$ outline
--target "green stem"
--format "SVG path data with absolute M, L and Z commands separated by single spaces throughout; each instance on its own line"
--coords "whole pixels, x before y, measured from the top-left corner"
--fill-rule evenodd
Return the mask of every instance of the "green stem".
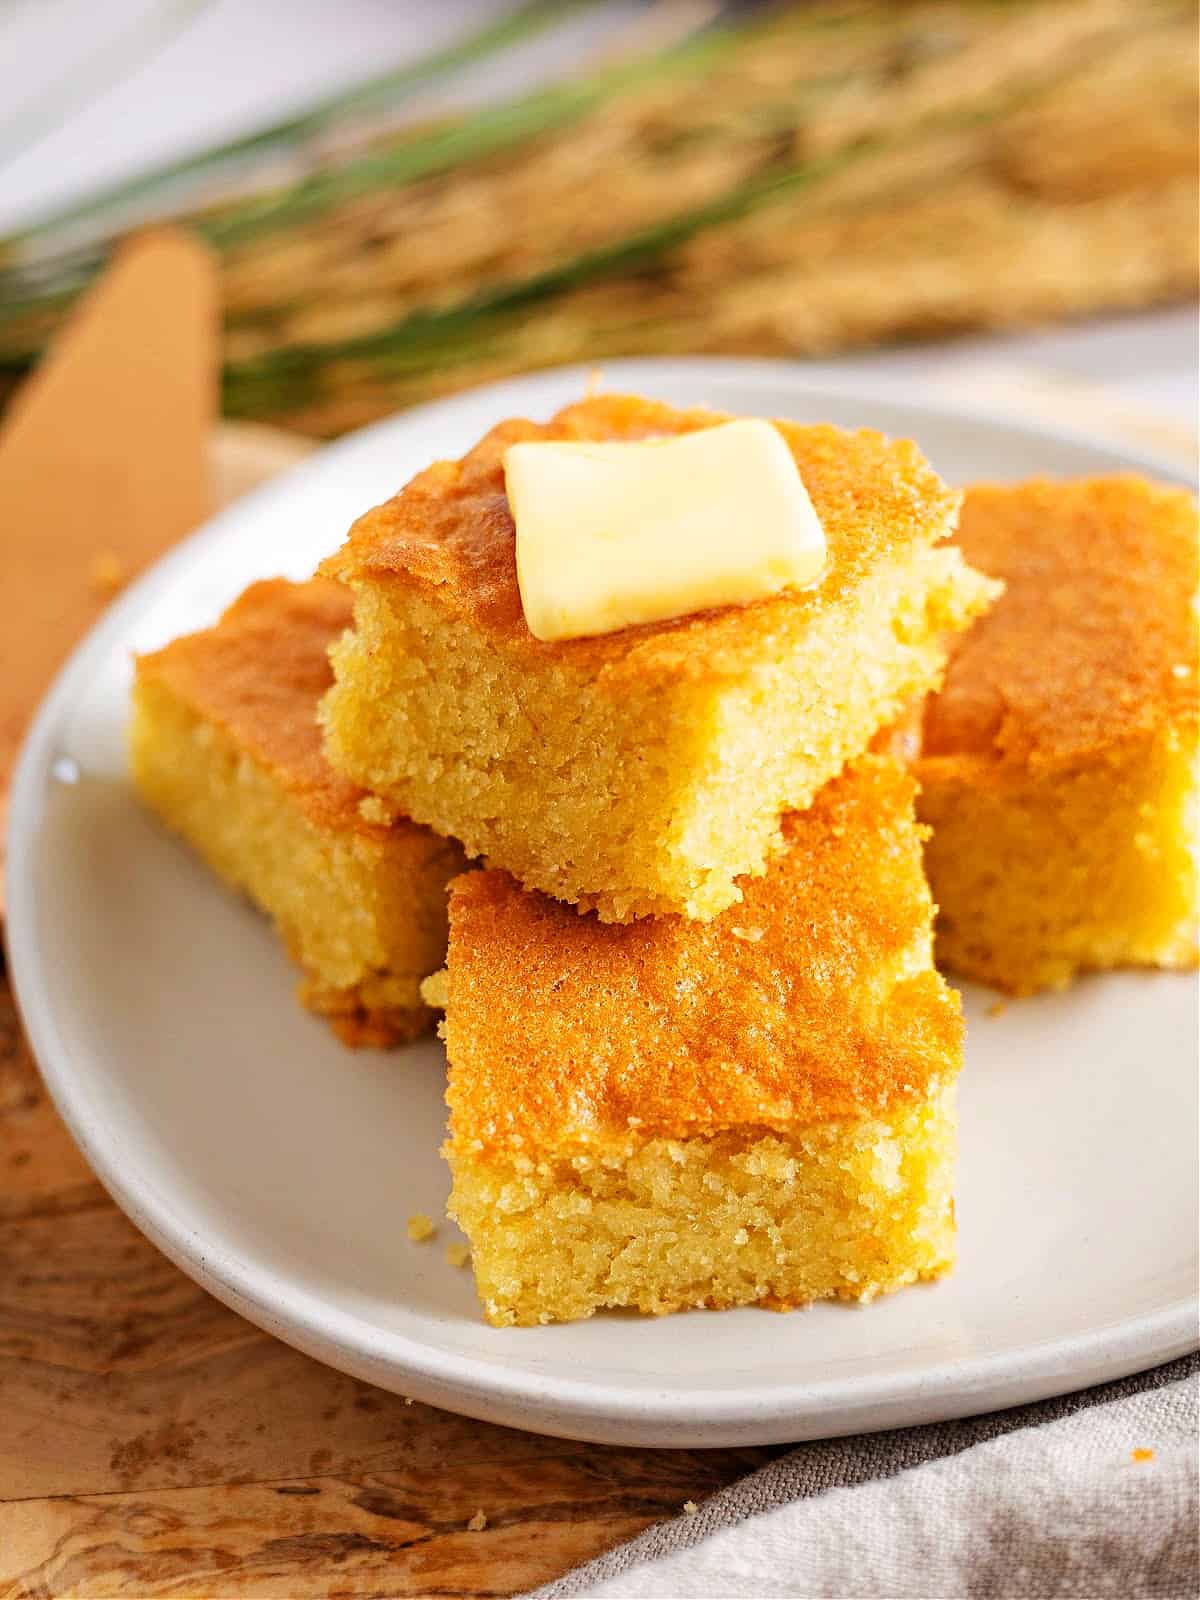
M 344 201 L 384 186 L 397 187 L 480 161 L 576 121 L 625 90 L 674 72 L 689 73 L 708 69 L 743 38 L 755 24 L 715 25 L 666 49 L 497 106 L 489 107 L 428 131 L 412 134 L 382 150 L 371 150 L 329 172 L 318 173 L 292 187 L 186 217 L 187 223 L 219 249 L 233 248 L 266 233 L 317 218 Z M 85 286 L 103 265 L 106 250 L 95 246 L 0 267 L 0 323 L 12 324 L 40 307 L 67 300 Z M 855 25 L 872 33 L 884 30 L 879 18 L 827 15 L 802 16 L 797 25 L 804 32 Z M 0 260 L 61 220 L 76 220 L 109 202 L 103 197 L 32 233 L 0 241 Z M 541 10 L 537 4 L 518 14 Z
M 382 185 L 397 187 L 492 155 L 579 118 L 615 94 L 668 70 L 701 70 L 739 35 L 714 29 L 702 38 L 687 40 L 662 54 L 626 63 L 583 80 L 551 88 L 498 107 L 490 107 L 433 130 L 408 137 L 384 151 L 370 151 L 330 173 L 318 173 L 294 187 L 186 219 L 190 226 L 222 250 L 303 220 L 311 220 L 341 202 Z M 11 325 L 41 307 L 67 301 L 87 286 L 104 264 L 107 249 L 98 245 L 0 268 L 0 324 Z M 26 235 L 0 242 L 0 250 L 23 244 Z
M 740 187 L 713 202 L 637 232 L 612 245 L 601 246 L 526 279 L 476 294 L 446 309 L 415 311 L 397 324 L 372 334 L 334 343 L 292 346 L 248 362 L 228 365 L 224 375 L 224 401 L 230 414 L 245 414 L 246 393 L 260 394 L 262 386 L 277 393 L 287 384 L 296 384 L 303 395 L 311 392 L 314 373 L 331 360 L 373 360 L 392 370 L 417 360 L 425 366 L 435 354 L 440 359 L 463 337 L 484 337 L 515 312 L 606 276 L 643 268 L 708 228 L 738 219 L 768 201 L 821 181 L 879 147 L 877 141 L 852 146 L 791 172 Z
M 597 247 L 518 282 L 499 285 L 442 309 L 418 310 L 385 330 L 343 341 L 295 346 L 228 368 L 227 379 L 234 386 L 241 375 L 269 369 L 294 373 L 331 361 L 387 357 L 415 346 L 427 352 L 483 323 L 504 316 L 607 277 L 645 269 L 707 230 L 739 220 L 759 209 L 827 179 L 870 157 L 898 147 L 894 141 L 879 135 L 857 141 L 821 159 L 744 184 L 706 204 L 644 228 L 616 242 Z M 923 123 L 922 136 L 954 125 L 947 119 L 939 119 L 936 130 Z
M 640 60 L 484 110 L 383 151 L 372 151 L 329 173 L 318 172 L 285 193 L 265 196 L 214 217 L 196 219 L 200 231 L 219 248 L 240 244 L 267 231 L 310 220 L 337 205 L 382 186 L 399 187 L 468 163 L 487 160 L 507 149 L 578 120 L 617 93 L 672 70 L 698 70 L 709 64 L 730 39 L 729 33 L 714 31 L 700 40 L 690 40 L 664 54 Z
M 310 398 L 321 366 L 338 361 L 374 361 L 387 371 L 449 358 L 458 340 L 483 337 L 497 330 L 512 314 L 605 278 L 645 269 L 703 232 L 742 219 L 749 214 L 821 182 L 873 156 L 894 152 L 934 136 L 985 124 L 1033 100 L 1071 76 L 1085 64 L 1076 59 L 1070 68 L 1017 87 L 985 103 L 936 113 L 913 126 L 906 141 L 884 134 L 867 137 L 817 160 L 741 184 L 715 200 L 638 231 L 614 243 L 600 246 L 518 282 L 498 285 L 443 309 L 418 310 L 388 328 L 349 340 L 289 347 L 225 369 L 225 402 L 231 414 L 242 414 L 246 397 L 263 385 L 278 395 L 294 384 L 300 396 Z

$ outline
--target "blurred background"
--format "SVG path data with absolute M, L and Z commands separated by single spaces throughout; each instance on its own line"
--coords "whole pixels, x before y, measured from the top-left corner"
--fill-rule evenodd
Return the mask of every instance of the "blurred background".
M 13 390 L 121 233 L 154 218 L 181 217 L 218 252 L 224 288 L 224 411 L 329 437 L 401 407 L 514 371 L 629 354 L 696 352 L 775 354 L 912 374 L 964 354 L 1123 385 L 1125 393 L 1191 415 L 1195 397 L 1197 280 L 1197 6 L 1189 0 L 1002 0 L 886 4 L 837 0 L 752 5 L 686 0 L 443 0 L 438 4 L 375 0 L 0 0 L 0 401 Z

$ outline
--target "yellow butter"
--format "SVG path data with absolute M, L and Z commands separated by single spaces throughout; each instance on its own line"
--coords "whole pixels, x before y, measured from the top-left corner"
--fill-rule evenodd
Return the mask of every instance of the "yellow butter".
M 504 457 L 508 500 L 515 524 L 517 573 L 525 619 L 533 636 L 547 641 L 603 634 L 634 625 L 762 598 L 785 588 L 807 586 L 819 577 L 827 560 L 824 533 L 788 446 L 776 428 L 764 421 L 745 418 L 677 437 L 628 442 L 532 441 L 511 445 Z

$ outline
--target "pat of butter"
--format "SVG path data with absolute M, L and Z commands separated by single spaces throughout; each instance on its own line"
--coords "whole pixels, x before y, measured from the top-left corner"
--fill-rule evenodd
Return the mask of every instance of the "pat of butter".
M 745 418 L 676 437 L 627 442 L 527 441 L 510 446 L 504 457 L 508 500 L 515 523 L 517 575 L 526 622 L 533 636 L 548 641 L 603 634 L 634 625 L 762 598 L 786 588 L 807 586 L 819 577 L 827 560 L 824 533 L 788 446 L 777 429 L 764 421 Z

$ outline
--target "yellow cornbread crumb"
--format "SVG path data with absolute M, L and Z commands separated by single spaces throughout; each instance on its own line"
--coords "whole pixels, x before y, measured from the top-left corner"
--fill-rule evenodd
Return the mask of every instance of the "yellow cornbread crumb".
M 436 1231 L 435 1225 L 428 1215 L 421 1213 L 416 1213 L 409 1217 L 407 1223 L 407 1232 L 409 1239 L 415 1242 L 423 1242 L 433 1237 Z
M 448 1245 L 445 1252 L 447 1261 L 452 1267 L 459 1268 L 465 1266 L 470 1257 L 470 1246 L 463 1242 L 456 1242 Z
M 128 580 L 129 573 L 126 566 L 116 554 L 110 551 L 98 552 L 92 563 L 90 575 L 93 586 L 100 592 L 107 595 L 115 594 Z
M 481 1510 L 477 1510 L 475 1514 L 468 1520 L 467 1527 L 469 1531 L 483 1531 L 488 1525 L 488 1519 L 485 1513 Z
M 684 1502 L 683 1510 L 686 1515 L 694 1515 L 698 1510 L 698 1504 L 694 1501 L 690 1499 Z
M 1136 1463 L 1143 1463 L 1153 1461 L 1155 1453 L 1151 1448 L 1134 1448 L 1131 1452 L 1131 1459 Z
M 432 1009 L 444 1011 L 446 1004 L 446 994 L 447 974 L 444 968 L 422 980 L 420 987 L 421 1000 Z

